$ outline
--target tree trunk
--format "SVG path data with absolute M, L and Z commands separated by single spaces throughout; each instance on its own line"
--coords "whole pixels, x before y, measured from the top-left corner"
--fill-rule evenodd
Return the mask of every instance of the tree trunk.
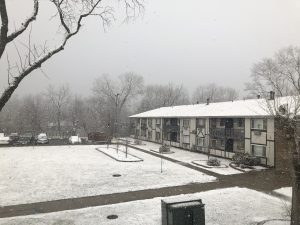
M 6 46 L 7 42 L 8 24 L 8 18 L 6 9 L 6 5 L 5 0 L 0 0 L 0 8 L 1 24 L 2 22 L 0 29 L 0 58 L 1 58 Z
M 58 128 L 59 136 L 61 139 L 61 114 L 59 110 L 57 113 L 57 122 Z
M 293 178 L 292 197 L 292 202 L 291 221 L 291 225 L 299 225 L 300 223 L 300 164 L 298 158 L 298 154 L 296 153 L 294 153 L 293 158 L 294 172 L 293 170 L 294 175 Z

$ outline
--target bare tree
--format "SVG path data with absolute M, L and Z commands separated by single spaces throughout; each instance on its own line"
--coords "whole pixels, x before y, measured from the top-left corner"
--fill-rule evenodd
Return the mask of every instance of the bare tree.
M 126 107 L 126 104 L 129 104 L 131 100 L 135 98 L 141 94 L 143 90 L 143 77 L 134 73 L 126 73 L 119 76 L 117 80 L 109 79 L 107 75 L 103 75 L 96 79 L 93 89 L 94 94 L 94 98 L 98 100 L 102 107 L 98 114 L 106 115 L 108 114 L 107 118 L 110 118 L 107 122 L 112 129 L 113 127 L 113 134 L 115 134 L 116 130 L 120 123 L 119 118 L 122 118 L 123 109 Z
M 23 124 L 23 129 L 18 129 L 19 132 L 28 132 L 34 135 L 35 135 L 39 132 L 43 131 L 43 124 L 45 115 L 45 111 L 43 106 L 44 104 L 42 97 L 39 95 L 34 96 L 28 95 L 29 96 L 25 96 L 22 98 L 22 102 L 19 111 L 20 117 L 20 121 L 16 121 L 17 123 L 22 124 Z
M 192 100 L 195 104 L 196 102 L 201 103 L 205 103 L 209 97 L 209 101 L 213 102 L 232 101 L 238 99 L 239 94 L 238 93 L 235 89 L 229 87 L 217 86 L 217 85 L 213 83 L 211 84 L 198 86 L 193 93 Z
M 278 133 L 282 133 L 287 143 L 287 154 L 291 153 L 290 159 L 292 160 L 293 187 L 291 224 L 293 225 L 300 224 L 300 171 L 299 128 L 300 98 L 300 48 L 296 47 L 290 47 L 279 50 L 272 58 L 266 58 L 252 66 L 252 82 L 246 84 L 246 89 L 254 95 L 260 95 L 266 99 L 265 103 L 263 106 L 270 115 L 274 117 L 278 125 L 276 132 Z M 276 99 L 272 101 L 268 100 L 267 93 L 271 91 L 275 92 L 278 97 L 290 95 L 291 96 Z
M 7 71 L 8 83 L 2 94 L 0 96 L 0 111 L 10 98 L 21 82 L 26 77 L 34 71 L 41 68 L 43 64 L 55 55 L 63 50 L 71 38 L 79 33 L 82 27 L 83 20 L 89 17 L 99 17 L 105 27 L 108 25 L 114 20 L 114 9 L 112 6 L 112 1 L 105 5 L 105 0 L 53 0 L 43 1 L 44 4 L 51 4 L 56 9 L 56 13 L 53 17 L 59 21 L 59 26 L 63 31 L 63 36 L 60 44 L 52 48 L 48 47 L 46 40 L 44 45 L 39 45 L 35 43 L 31 43 L 31 31 L 33 22 L 38 19 L 39 7 L 42 1 L 38 0 L 33 0 L 33 13 L 14 31 L 9 31 L 9 25 L 10 19 L 6 4 L 7 0 L 0 0 L 0 15 L 1 19 L 0 38 L 0 60 L 3 60 L 4 53 L 8 45 L 14 45 L 19 59 L 17 62 L 10 62 L 10 58 L 8 54 L 6 56 L 8 66 Z M 139 0 L 123 0 L 124 5 L 126 12 L 127 19 L 129 19 L 139 12 L 143 10 L 143 6 Z M 20 41 L 21 35 L 28 35 L 28 43 L 22 43 L 26 50 L 24 54 L 19 50 L 15 41 Z
M 141 100 L 140 104 L 138 108 L 138 111 L 145 111 L 161 107 L 179 105 L 187 104 L 189 103 L 189 99 L 187 91 L 186 91 L 182 85 L 178 85 L 178 86 L 171 83 L 167 84 L 169 85 L 148 85 L 145 89 L 144 94 Z
M 95 118 L 91 123 L 90 118 L 88 105 L 86 99 L 84 99 L 81 97 L 76 95 L 71 98 L 69 106 L 69 112 L 68 114 L 73 126 L 73 130 L 76 130 L 76 134 L 78 134 L 77 131 L 83 129 L 85 134 L 87 134 L 89 132 L 90 124 L 95 123 L 97 123 L 97 119 Z
M 61 123 L 63 119 L 67 109 L 70 98 L 70 93 L 69 88 L 66 84 L 57 88 L 52 87 L 54 86 L 49 86 L 46 95 L 51 107 L 49 111 L 53 117 L 54 120 L 54 124 L 58 131 L 60 137 L 61 135 Z
M 1 112 L 0 117 L 0 122 L 1 132 L 8 134 L 12 132 L 17 132 L 19 127 L 18 128 L 19 125 L 17 121 L 19 121 L 19 113 L 18 113 L 20 108 L 21 102 L 17 95 L 10 99 L 10 100 L 6 105 Z

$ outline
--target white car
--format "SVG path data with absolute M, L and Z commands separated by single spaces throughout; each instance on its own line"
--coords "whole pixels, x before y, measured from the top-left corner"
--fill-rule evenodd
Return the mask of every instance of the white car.
M 0 133 L 0 144 L 5 144 L 5 145 L 10 143 L 10 138 L 6 136 L 5 137 L 3 133 Z
M 46 134 L 44 133 L 40 133 L 37 137 L 36 143 L 39 144 L 48 144 L 49 142 L 49 140 Z
M 71 136 L 69 139 L 69 143 L 72 144 L 78 144 L 82 143 L 81 138 L 78 136 Z

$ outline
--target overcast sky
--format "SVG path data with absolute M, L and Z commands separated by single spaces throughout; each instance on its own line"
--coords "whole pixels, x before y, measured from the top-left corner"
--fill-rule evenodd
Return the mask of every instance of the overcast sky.
M 245 82 L 249 81 L 251 65 L 265 57 L 271 57 L 278 49 L 292 45 L 300 46 L 300 0 L 183 0 L 147 0 L 145 4 L 144 16 L 129 24 L 122 24 L 120 19 L 104 33 L 100 22 L 94 18 L 87 21 L 78 36 L 70 41 L 64 51 L 42 66 L 47 76 L 38 71 L 26 78 L 19 88 L 18 94 L 42 92 L 50 84 L 60 84 L 68 83 L 73 91 L 79 94 L 89 95 L 95 78 L 104 73 L 116 76 L 124 72 L 133 71 L 144 76 L 146 83 L 152 84 L 172 82 L 176 84 L 182 84 L 191 90 L 199 85 L 213 82 L 220 85 L 230 86 L 242 91 Z M 30 0 L 9 0 L 9 15 L 25 15 L 30 12 Z M 40 25 L 32 25 L 36 31 L 35 38 L 44 38 L 43 34 L 50 26 Z M 38 18 L 48 20 L 51 10 L 45 1 Z M 6 84 L 5 63 L 1 62 L 0 89 Z M 16 27 L 19 20 L 15 19 Z

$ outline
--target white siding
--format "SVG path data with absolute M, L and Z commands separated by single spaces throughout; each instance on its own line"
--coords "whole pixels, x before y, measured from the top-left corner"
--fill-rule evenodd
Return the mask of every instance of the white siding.
M 190 148 L 192 148 L 195 144 L 196 146 L 196 132 L 195 134 L 196 130 L 196 118 L 192 118 L 190 121 Z

